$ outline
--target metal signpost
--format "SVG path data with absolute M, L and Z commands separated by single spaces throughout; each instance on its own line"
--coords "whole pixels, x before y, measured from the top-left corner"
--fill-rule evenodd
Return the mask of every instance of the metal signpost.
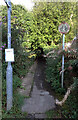
M 68 24 L 64 22 L 60 24 L 58 30 L 59 28 L 59 32 L 63 34 L 63 40 L 62 45 L 63 51 L 65 49 L 64 46 L 65 38 L 65 34 L 68 33 L 68 32 L 70 28 Z M 62 56 L 62 72 L 61 85 L 63 89 L 64 74 L 64 53 Z
M 5 58 L 7 63 L 8 62 L 7 71 L 6 71 L 6 80 L 8 81 L 6 82 L 7 90 L 6 92 L 7 92 L 7 111 L 9 111 L 11 108 L 12 107 L 12 99 L 13 99 L 13 89 L 12 86 L 13 86 L 13 83 L 12 83 L 13 82 L 12 79 L 14 78 L 12 77 L 12 66 L 11 66 L 11 62 L 14 61 L 14 57 L 12 57 L 15 54 L 12 52 L 12 50 L 10 50 L 11 49 L 11 3 L 10 0 L 5 0 L 5 2 L 8 8 L 8 49 L 7 50 L 5 50 Z M 11 57 L 13 58 L 13 59 L 10 59 Z M 7 51 L 7 50 L 9 50 Z M 11 56 L 11 55 L 13 55 Z

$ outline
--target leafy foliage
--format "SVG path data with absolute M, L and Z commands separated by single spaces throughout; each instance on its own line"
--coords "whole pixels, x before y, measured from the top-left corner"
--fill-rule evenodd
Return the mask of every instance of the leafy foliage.
M 62 113 L 65 118 L 69 118 L 76 119 L 78 118 L 78 113 L 77 115 L 78 110 L 77 101 L 78 97 L 77 93 L 78 91 L 77 86 L 78 88 L 78 79 L 77 78 L 75 79 L 77 83 L 76 86 L 77 87 L 73 90 L 71 94 L 68 98 L 65 104 L 62 108 Z
M 29 22 L 30 16 L 27 10 L 21 6 L 19 5 L 13 5 L 12 3 L 12 7 L 11 24 L 11 34 L 12 48 L 14 48 L 14 54 L 15 62 L 12 63 L 13 71 L 13 98 L 14 96 L 13 101 L 13 107 L 9 112 L 8 114 L 6 111 L 6 73 L 7 63 L 5 61 L 5 47 L 6 49 L 8 45 L 7 38 L 7 7 L 3 6 L 1 6 L 2 20 L 2 46 L 0 46 L 1 47 L 0 51 L 2 51 L 2 66 L 3 64 L 2 69 L 2 94 L 3 98 L 2 99 L 3 109 L 2 113 L 3 111 L 3 117 L 5 118 L 9 117 L 13 117 L 17 116 L 18 117 L 19 115 L 23 117 L 24 113 L 23 115 L 20 110 L 21 104 L 23 101 L 24 97 L 20 95 L 21 96 L 17 95 L 17 88 L 22 86 L 21 85 L 22 81 L 21 82 L 21 77 L 24 77 L 28 71 L 29 67 L 32 65 L 33 61 L 32 57 L 31 59 L 28 58 L 29 54 L 26 50 L 26 48 L 22 46 L 22 44 L 25 38 L 27 41 L 27 29 L 29 25 L 28 20 Z M 19 103 L 19 108 L 18 106 Z M 17 103 L 16 101 L 17 99 Z
M 69 34 L 67 34 L 65 39 L 67 40 L 65 41 L 70 41 L 72 40 L 74 35 L 73 31 L 74 23 L 73 26 L 70 24 L 72 24 L 71 21 L 71 13 L 74 16 L 74 13 L 76 16 L 76 12 L 74 12 L 75 10 L 75 5 L 77 4 L 67 3 L 56 3 L 58 4 L 54 3 L 40 2 L 41 3 L 37 2 L 39 3 L 35 3 L 35 6 L 33 10 L 33 18 L 31 26 L 31 30 L 29 32 L 29 39 L 31 43 L 31 46 L 32 50 L 36 51 L 41 48 L 43 48 L 44 49 L 46 45 L 48 47 L 54 44 L 56 45 L 60 43 L 61 41 L 61 37 L 62 37 L 59 31 L 58 32 L 58 27 L 60 23 L 64 21 L 68 23 L 70 26 L 70 30 Z M 73 19 L 72 21 L 74 22 L 74 17 Z
M 47 58 L 47 63 L 46 74 L 47 80 L 50 84 L 51 83 L 52 88 L 57 92 L 59 92 L 61 94 L 65 92 L 65 89 L 62 89 L 61 86 L 61 77 L 59 73 L 61 66 L 61 56 L 55 59 L 56 58 Z
M 67 57 L 65 56 L 66 57 L 65 60 L 64 68 L 66 69 L 64 73 L 64 88 L 61 88 L 61 77 L 59 73 L 60 73 L 61 69 L 61 55 L 59 55 L 56 59 L 53 57 L 45 59 L 47 60 L 46 76 L 47 80 L 47 83 L 48 81 L 51 85 L 53 90 L 54 89 L 55 90 L 57 98 L 59 99 L 61 100 L 66 91 L 69 86 L 74 83 L 74 87 L 75 87 L 71 94 L 70 95 L 67 100 L 61 108 L 62 109 L 58 108 L 54 110 L 50 111 L 49 111 L 45 114 L 47 114 L 49 118 L 56 118 L 56 115 L 58 118 L 58 116 L 62 118 L 72 118 L 77 119 L 78 115 L 77 114 L 78 110 L 77 105 L 77 101 L 78 97 L 77 93 L 78 89 L 77 91 L 78 83 L 78 74 L 77 76 L 78 68 L 78 63 L 77 59 L 71 59 L 73 58 L 67 59 Z M 53 56 L 57 54 L 57 52 L 55 52 Z M 67 54 L 67 52 L 63 54 L 67 55 L 65 54 Z M 62 98 L 60 99 L 61 96 L 62 96 Z M 73 54 L 71 53 L 70 53 L 71 55 Z M 69 57 L 69 54 L 68 55 Z M 70 66 L 72 67 L 69 67 Z
M 61 43 L 62 37 L 62 36 L 58 30 L 58 27 L 60 23 L 64 21 L 68 23 L 70 26 L 70 30 L 68 34 L 65 37 L 66 42 L 71 41 L 74 37 L 76 34 L 76 16 L 77 18 L 76 9 L 76 3 L 63 2 L 59 3 L 41 2 L 36 2 L 32 12 L 28 12 L 23 6 L 19 5 L 14 5 L 12 4 L 11 26 L 12 36 L 11 38 L 12 42 L 12 46 L 14 49 L 15 58 L 15 62 L 13 63 L 12 64 L 14 77 L 13 78 L 13 86 L 15 90 L 16 88 L 21 86 L 21 77 L 26 75 L 25 74 L 27 73 L 29 66 L 33 63 L 33 59 L 29 59 L 29 55 L 34 56 L 36 56 L 32 54 L 35 53 L 37 54 L 35 55 L 39 55 L 45 51 L 49 50 L 49 48 L 53 47 L 53 49 L 58 45 Z M 2 81 L 3 86 L 2 91 L 3 89 L 3 109 L 4 117 L 7 117 L 7 113 L 5 113 L 6 107 L 6 71 L 7 63 L 5 63 L 5 56 L 4 51 L 5 53 L 5 48 L 7 48 L 7 7 L 3 6 L 1 6 L 1 10 L 0 11 L 2 15 L 1 17 L 0 15 L 0 28 L 2 25 L 2 46 L 5 46 L 3 47 L 2 48 L 0 43 L 0 50 L 2 50 L 2 58 L 3 58 L 2 62 L 3 66 L 2 70 L 3 74 L 2 77 L 3 77 Z M 61 87 L 60 81 L 59 70 L 61 66 L 61 60 L 59 56 L 57 60 L 48 58 L 47 61 L 47 65 L 48 67 L 46 71 L 47 77 L 48 82 L 50 82 L 53 89 L 60 93 L 60 94 L 64 94 L 65 93 L 65 89 L 61 89 L 60 87 Z M 13 91 L 14 93 L 14 105 L 12 109 L 8 114 L 9 117 L 14 117 L 12 116 L 19 117 L 15 114 L 17 113 L 21 116 L 22 115 L 20 111 L 20 104 L 22 103 L 23 97 L 16 94 L 15 95 L 15 91 Z M 75 118 L 76 113 L 73 110 L 73 117 Z M 64 111 L 64 112 L 67 117 L 66 111 Z M 18 104 L 16 101 L 19 101 L 19 106 Z M 2 18 L 2 22 L 1 20 Z M 20 102 L 19 100 L 20 98 Z

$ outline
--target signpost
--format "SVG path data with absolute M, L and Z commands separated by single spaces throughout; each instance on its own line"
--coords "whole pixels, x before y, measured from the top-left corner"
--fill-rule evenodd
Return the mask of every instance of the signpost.
M 63 51 L 65 49 L 64 46 L 65 38 L 65 34 L 68 33 L 70 28 L 68 24 L 64 22 L 60 24 L 58 28 L 60 33 L 64 34 L 63 35 L 63 40 L 62 45 Z M 63 89 L 64 74 L 64 53 L 62 56 L 62 72 L 61 85 Z
M 11 62 L 14 61 L 13 52 L 13 50 L 11 48 L 11 4 L 10 0 L 5 0 L 5 2 L 8 8 L 8 49 L 5 50 L 5 58 L 7 63 L 8 61 L 8 64 L 6 74 L 6 78 L 7 82 L 6 87 L 7 85 L 7 92 L 6 90 L 7 94 L 7 111 L 9 111 L 10 110 L 12 106 L 13 92 L 13 87 L 12 89 L 13 84 L 12 77 L 13 79 L 12 74 L 12 69 Z M 12 58 L 11 59 L 11 57 L 12 57 Z

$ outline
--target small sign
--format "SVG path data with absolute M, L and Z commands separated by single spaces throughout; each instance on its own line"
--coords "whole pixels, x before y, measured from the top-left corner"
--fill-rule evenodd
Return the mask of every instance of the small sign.
M 14 62 L 14 49 L 12 48 L 10 49 L 5 49 L 5 61 L 8 62 Z
M 64 22 L 60 24 L 58 28 L 60 33 L 65 34 L 69 32 L 70 26 L 66 23 Z

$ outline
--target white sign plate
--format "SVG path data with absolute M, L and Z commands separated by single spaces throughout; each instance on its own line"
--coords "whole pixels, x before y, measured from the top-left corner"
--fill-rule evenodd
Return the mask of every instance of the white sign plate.
M 14 49 L 12 48 L 10 49 L 5 49 L 5 61 L 8 62 L 14 62 Z

